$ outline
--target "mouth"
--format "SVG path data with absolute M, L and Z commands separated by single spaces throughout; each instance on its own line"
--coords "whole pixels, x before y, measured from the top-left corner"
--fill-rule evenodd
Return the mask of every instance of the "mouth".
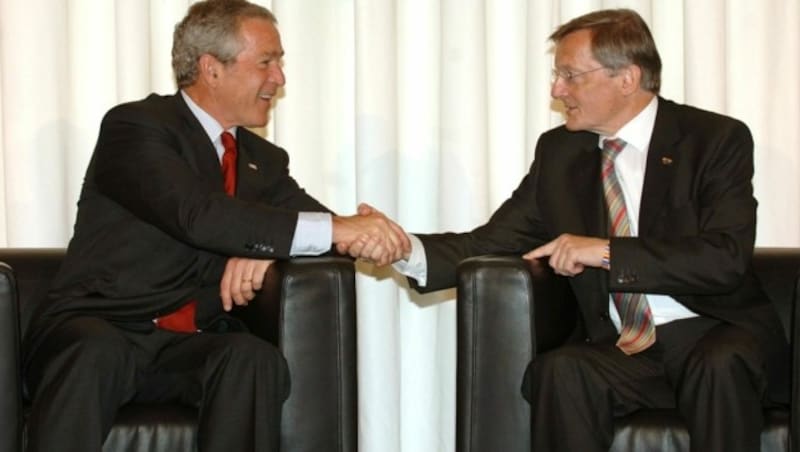
M 264 93 L 263 93 L 259 95 L 259 97 L 260 99 L 271 103 L 271 100 L 273 96 L 272 94 Z

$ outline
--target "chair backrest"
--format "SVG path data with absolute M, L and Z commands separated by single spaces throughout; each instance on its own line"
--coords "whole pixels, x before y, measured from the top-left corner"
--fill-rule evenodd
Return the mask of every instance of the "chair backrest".
M 65 255 L 65 248 L 46 248 L 36 249 L 2 248 L 0 252 L 0 262 L 6 262 L 13 270 L 17 285 L 17 290 L 20 313 L 20 335 L 24 336 L 33 313 L 39 304 L 43 302 L 52 281 Z
M 789 333 L 791 329 L 791 321 L 793 313 L 793 302 L 796 288 L 795 286 L 800 268 L 800 251 L 796 248 L 773 248 L 761 247 L 755 249 L 754 257 L 752 263 L 755 274 L 767 295 L 774 305 L 777 311 L 784 328 L 784 333 L 791 344 L 792 339 Z

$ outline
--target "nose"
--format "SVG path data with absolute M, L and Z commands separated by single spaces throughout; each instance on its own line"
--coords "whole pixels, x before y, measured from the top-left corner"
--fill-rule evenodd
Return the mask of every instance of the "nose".
M 566 93 L 566 83 L 561 77 L 557 77 L 552 80 L 550 94 L 552 98 L 557 99 L 564 96 Z
M 269 80 L 273 83 L 277 84 L 279 86 L 284 86 L 286 81 L 285 79 L 285 75 L 282 68 L 280 64 L 276 63 L 272 64 L 269 76 Z

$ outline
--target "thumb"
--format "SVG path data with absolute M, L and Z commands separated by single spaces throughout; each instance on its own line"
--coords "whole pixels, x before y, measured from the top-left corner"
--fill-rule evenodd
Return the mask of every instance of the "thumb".
M 376 212 L 377 210 L 373 207 L 370 205 L 366 203 L 360 203 L 358 206 L 357 213 L 360 215 L 364 216 L 369 215 Z

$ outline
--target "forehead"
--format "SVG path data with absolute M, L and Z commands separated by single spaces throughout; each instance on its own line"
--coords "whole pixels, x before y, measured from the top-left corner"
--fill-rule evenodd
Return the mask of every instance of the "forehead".
M 239 31 L 239 38 L 242 44 L 242 52 L 275 55 L 283 55 L 283 50 L 279 33 L 276 26 L 270 20 L 263 18 L 244 18 L 240 24 Z
M 563 67 L 567 66 L 576 67 L 590 63 L 597 63 L 593 55 L 591 47 L 592 35 L 590 30 L 578 30 L 563 37 L 557 44 L 555 50 L 555 63 L 557 67 Z

